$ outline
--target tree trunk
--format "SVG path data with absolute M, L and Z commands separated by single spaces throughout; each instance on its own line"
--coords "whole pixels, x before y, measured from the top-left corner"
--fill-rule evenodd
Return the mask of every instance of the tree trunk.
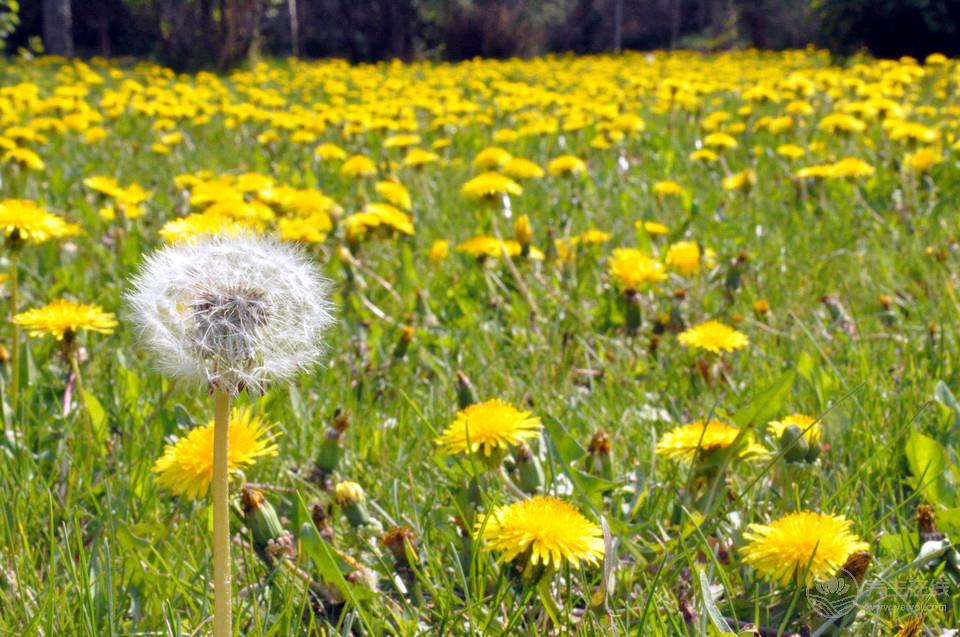
M 72 13 L 70 0 L 43 0 L 43 38 L 46 51 L 51 54 L 71 57 L 74 53 L 72 26 Z

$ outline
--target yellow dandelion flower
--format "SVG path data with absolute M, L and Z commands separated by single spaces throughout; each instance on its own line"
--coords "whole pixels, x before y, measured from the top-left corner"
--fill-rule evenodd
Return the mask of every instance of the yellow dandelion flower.
M 688 275 L 696 272 L 700 269 L 701 255 L 701 251 L 700 247 L 696 242 L 688 241 L 681 241 L 669 246 L 665 259 L 667 267 L 684 275 Z
M 732 135 L 722 132 L 716 132 L 708 135 L 703 139 L 704 146 L 722 149 L 730 149 L 738 147 L 738 142 Z
M 869 177 L 875 173 L 875 168 L 867 162 L 861 159 L 852 157 L 848 157 L 836 162 L 832 167 L 832 176 L 839 178 Z
M 698 161 L 708 163 L 716 161 L 719 157 L 715 151 L 705 148 L 696 150 L 690 153 L 689 158 L 692 161 Z
M 554 176 L 576 176 L 585 172 L 587 168 L 586 163 L 581 159 L 572 155 L 562 155 L 549 162 L 548 167 L 548 172 Z
M 331 143 L 324 143 L 316 147 L 314 151 L 315 155 L 322 160 L 342 160 L 347 157 L 347 153 L 340 147 Z
M 35 152 L 26 148 L 18 147 L 9 150 L 4 153 L 0 159 L 3 163 L 14 163 L 19 164 L 31 170 L 41 171 L 45 168 L 45 164 L 41 157 Z
M 513 157 L 509 152 L 502 148 L 493 146 L 482 149 L 472 161 L 472 167 L 482 170 L 497 170 L 504 167 Z
M 16 241 L 22 240 L 34 243 L 40 243 L 51 239 L 72 236 L 79 233 L 79 226 L 67 223 L 64 219 L 45 210 L 31 200 L 17 199 L 0 200 L 0 225 L 6 238 Z
M 694 422 L 677 427 L 662 436 L 656 446 L 656 453 L 674 459 L 693 461 L 699 452 L 700 454 L 730 448 L 738 439 L 743 440 L 740 430 L 727 423 L 715 420 L 705 421 L 699 419 Z M 748 445 L 747 450 L 752 450 Z
M 783 144 L 778 146 L 776 150 L 777 154 L 788 159 L 796 159 L 806 154 L 806 150 L 802 147 L 795 144 Z
M 31 336 L 53 336 L 58 342 L 65 338 L 69 341 L 81 329 L 110 335 L 118 324 L 113 313 L 105 312 L 99 305 L 87 305 L 64 299 L 58 299 L 45 306 L 17 314 L 13 319 L 14 323 L 24 327 Z
M 499 399 L 495 399 L 471 405 L 457 413 L 454 421 L 434 441 L 449 455 L 460 453 L 480 453 L 487 458 L 496 451 L 505 451 L 525 440 L 537 438 L 542 427 L 541 420 L 530 412 L 521 411 Z
M 722 182 L 723 189 L 728 191 L 739 190 L 748 190 L 757 183 L 757 174 L 751 169 L 746 169 L 742 171 L 724 178 Z
M 661 223 L 653 221 L 637 221 L 636 224 L 637 229 L 642 229 L 648 234 L 652 236 L 666 235 L 669 234 L 669 228 L 665 225 Z
M 206 496 L 210 489 L 213 471 L 214 453 L 214 421 L 196 428 L 174 443 L 166 445 L 163 454 L 155 463 L 153 468 L 159 485 L 187 499 L 198 499 Z M 228 454 L 228 465 L 231 472 L 249 467 L 260 457 L 276 455 L 277 449 L 270 427 L 252 413 L 249 407 L 233 408 L 230 419 L 229 430 L 230 443 Z
M 912 171 L 919 173 L 923 173 L 928 171 L 934 166 L 942 162 L 943 158 L 939 150 L 932 148 L 922 148 L 912 153 L 907 153 L 904 158 L 903 164 Z
M 675 181 L 670 180 L 666 180 L 655 183 L 653 187 L 653 192 L 658 198 L 663 198 L 683 195 L 685 191 L 681 185 Z
M 785 586 L 795 584 L 808 586 L 814 582 L 834 576 L 853 552 L 869 550 L 869 546 L 851 531 L 852 524 L 842 516 L 827 515 L 808 511 L 803 511 L 784 516 L 768 525 L 750 524 L 743 537 L 749 542 L 741 551 L 744 561 L 764 576 Z
M 449 253 L 450 241 L 446 240 L 438 240 L 433 242 L 429 251 L 429 257 L 432 262 L 437 263 L 444 261 L 448 257 Z
M 366 177 L 376 175 L 377 171 L 376 164 L 368 157 L 361 155 L 353 155 L 340 166 L 340 174 L 344 176 L 359 177 Z
M 421 136 L 414 134 L 403 134 L 388 137 L 384 140 L 383 145 L 386 148 L 403 148 L 418 145 L 421 141 Z
M 503 167 L 503 172 L 508 176 L 515 179 L 536 179 L 544 176 L 544 170 L 537 164 L 527 159 L 515 157 L 508 161 Z
M 704 349 L 717 354 L 724 351 L 733 351 L 746 347 L 749 343 L 748 336 L 724 324 L 714 320 L 710 320 L 693 327 L 687 329 L 678 336 L 679 342 L 688 347 L 694 347 Z
M 469 198 L 478 200 L 494 198 L 504 195 L 521 195 L 523 191 L 522 187 L 510 178 L 495 172 L 485 172 L 475 177 L 464 184 L 462 188 L 463 194 Z
M 278 221 L 277 229 L 282 240 L 314 243 L 324 242 L 332 228 L 331 216 L 324 212 L 318 212 L 308 217 L 290 218 L 282 218 Z
M 624 291 L 635 291 L 641 286 L 648 283 L 653 283 L 664 280 L 666 276 L 663 264 L 653 259 L 636 248 L 616 248 L 608 261 L 608 270 L 610 275 Z
M 404 185 L 395 181 L 382 181 L 375 184 L 375 191 L 379 194 L 388 202 L 393 205 L 404 210 L 410 210 L 412 206 L 410 193 Z
M 476 258 L 488 257 L 495 258 L 500 258 L 506 256 L 511 257 L 518 256 L 522 251 L 522 247 L 519 242 L 512 240 L 502 240 L 492 237 L 484 235 L 468 238 L 457 246 L 457 251 Z
M 421 167 L 429 163 L 437 162 L 440 156 L 435 153 L 419 148 L 413 148 L 407 152 L 403 160 L 403 165 L 411 167 Z
M 160 238 L 169 243 L 190 242 L 200 237 L 217 234 L 235 235 L 253 229 L 252 227 L 221 214 L 205 213 L 198 213 L 171 220 L 165 223 L 159 232 Z
M 768 423 L 767 430 L 773 436 L 774 440 L 779 440 L 785 429 L 792 425 L 797 426 L 804 434 L 805 440 L 810 444 L 818 444 L 821 438 L 822 430 L 820 425 L 815 418 L 801 414 L 794 414 L 777 421 L 772 421 Z
M 522 561 L 524 569 L 541 566 L 556 570 L 566 561 L 575 567 L 581 563 L 598 564 L 604 556 L 603 530 L 584 516 L 570 503 L 551 496 L 536 496 L 525 500 L 496 508 L 487 519 L 478 521 L 477 536 L 486 542 L 486 550 L 500 553 L 499 562 L 510 562 L 519 557 Z

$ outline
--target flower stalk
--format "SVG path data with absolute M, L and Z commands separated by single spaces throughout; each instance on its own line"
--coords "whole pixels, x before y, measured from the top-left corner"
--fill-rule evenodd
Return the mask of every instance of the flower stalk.
M 12 412 L 16 415 L 19 398 L 20 364 L 20 326 L 12 319 L 18 314 L 18 275 L 19 265 L 18 252 L 14 249 L 11 253 L 9 270 L 10 292 L 10 316 L 12 329 L 11 334 L 11 364 L 10 387 L 10 404 Z
M 213 489 L 213 512 L 214 594 L 215 598 L 214 637 L 230 637 L 232 632 L 230 538 L 229 527 L 229 467 L 228 463 L 229 439 L 230 395 L 222 390 L 215 390 L 215 415 Z

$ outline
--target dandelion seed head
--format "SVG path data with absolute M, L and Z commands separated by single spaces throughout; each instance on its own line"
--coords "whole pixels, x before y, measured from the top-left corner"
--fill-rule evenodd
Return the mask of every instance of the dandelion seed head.
M 260 394 L 269 382 L 285 380 L 316 363 L 322 354 L 322 335 L 333 321 L 327 282 L 296 247 L 253 235 L 242 234 L 235 236 L 218 235 L 200 238 L 192 243 L 166 246 L 148 257 L 126 297 L 144 344 L 155 353 L 160 370 L 173 378 L 202 384 L 235 395 L 244 389 Z

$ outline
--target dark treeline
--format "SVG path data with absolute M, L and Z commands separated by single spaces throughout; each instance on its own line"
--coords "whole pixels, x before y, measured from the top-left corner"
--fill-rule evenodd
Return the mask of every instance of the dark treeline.
M 14 25 L 5 40 L 8 51 L 36 49 L 41 41 L 46 52 L 68 55 L 149 56 L 177 68 L 226 67 L 259 55 L 335 56 L 360 61 L 524 56 L 556 51 L 584 53 L 626 49 L 685 48 L 716 50 L 745 46 L 776 49 L 814 44 L 844 54 L 864 49 L 881 56 L 922 55 L 932 52 L 960 54 L 960 0 L 29 0 L 19 3 L 0 0 L 0 38 L 4 19 Z

